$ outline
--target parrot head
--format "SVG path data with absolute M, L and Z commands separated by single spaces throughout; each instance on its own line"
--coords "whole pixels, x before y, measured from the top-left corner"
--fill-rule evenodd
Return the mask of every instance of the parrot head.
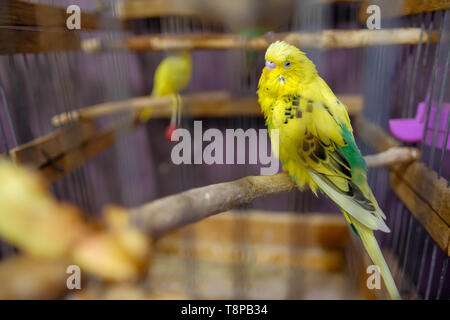
M 264 78 L 267 85 L 275 91 L 284 86 L 295 86 L 313 77 L 317 72 L 314 63 L 306 57 L 305 53 L 294 46 L 284 41 L 276 41 L 269 46 L 265 55 L 265 67 L 263 70 L 262 78 Z

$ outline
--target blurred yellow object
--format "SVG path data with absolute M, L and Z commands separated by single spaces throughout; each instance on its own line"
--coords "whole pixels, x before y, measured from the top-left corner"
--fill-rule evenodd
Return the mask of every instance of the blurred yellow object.
M 135 280 L 138 274 L 146 270 L 149 260 L 151 251 L 149 238 L 145 236 L 142 232 L 130 226 L 127 211 L 122 208 L 110 206 L 105 209 L 103 214 L 106 224 L 102 229 L 106 232 L 95 233 L 90 237 L 86 237 L 73 249 L 73 259 L 83 266 L 86 271 L 96 274 L 100 271 L 103 278 L 114 280 Z
M 43 179 L 33 171 L 16 165 L 6 160 L 0 160 L 0 178 L 2 182 L 0 186 L 0 237 L 9 242 L 26 253 L 35 257 L 67 261 L 67 265 L 76 264 L 84 271 L 112 281 L 136 280 L 146 268 L 149 261 L 151 249 L 150 239 L 140 231 L 130 225 L 127 211 L 121 208 L 113 207 L 105 209 L 106 225 L 97 226 L 93 223 L 86 223 L 80 211 L 74 206 L 57 202 L 50 194 Z
M 66 256 L 68 250 L 76 240 L 84 232 L 80 214 L 75 207 L 66 204 L 62 205 L 57 203 L 51 196 L 43 179 L 32 171 L 18 166 L 6 160 L 0 160 L 0 216 L 0 236 L 21 249 L 36 256 L 47 258 L 56 258 Z
M 37 299 L 55 299 L 62 298 L 67 288 L 66 283 L 67 277 L 69 276 L 66 272 L 67 265 L 64 261 L 58 260 L 44 259 L 33 257 L 26 255 L 16 254 L 2 260 L 0 264 L 0 300 L 5 300 L 10 299 L 14 300 Z
M 154 84 L 152 94 L 152 96 L 157 96 L 176 95 L 186 87 L 190 82 L 192 71 L 192 61 L 190 53 L 186 50 L 181 52 L 172 54 L 163 59 L 157 68 L 154 75 Z M 150 107 L 143 110 L 140 115 L 140 120 L 144 122 L 150 118 L 151 114 L 151 109 Z M 171 122 L 176 118 L 176 109 L 174 110 Z M 174 100 L 174 107 L 177 102 Z

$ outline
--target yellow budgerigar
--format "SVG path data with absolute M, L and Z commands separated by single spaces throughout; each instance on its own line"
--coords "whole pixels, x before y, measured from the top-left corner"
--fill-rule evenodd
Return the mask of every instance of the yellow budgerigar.
M 301 190 L 308 186 L 317 195 L 317 188 L 328 195 L 340 208 L 353 230 L 361 240 L 374 264 L 378 266 L 391 298 L 400 300 L 400 295 L 373 233 L 374 230 L 391 232 L 385 223 L 385 215 L 379 206 L 367 182 L 365 161 L 356 145 L 346 107 L 338 99 L 326 83 L 318 74 L 314 63 L 301 51 L 294 46 L 282 41 L 277 41 L 268 48 L 265 56 L 266 64 L 261 76 L 258 87 L 259 101 L 270 133 L 272 129 L 278 129 L 279 156 L 284 169 L 297 184 Z
M 172 95 L 173 99 L 173 107 L 170 125 L 167 130 L 172 132 L 175 128 L 175 123 L 179 122 L 180 111 L 179 109 L 181 105 L 180 99 L 178 93 L 182 91 L 190 82 L 192 71 L 192 61 L 190 53 L 187 51 L 183 51 L 171 54 L 162 60 L 155 71 L 153 88 L 152 92 L 152 96 L 161 96 Z M 147 108 L 141 112 L 140 117 L 141 121 L 145 121 L 149 119 L 151 115 L 151 108 Z

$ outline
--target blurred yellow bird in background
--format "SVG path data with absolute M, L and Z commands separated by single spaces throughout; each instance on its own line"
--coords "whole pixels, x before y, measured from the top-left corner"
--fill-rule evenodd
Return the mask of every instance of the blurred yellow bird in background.
M 259 101 L 270 133 L 272 129 L 279 129 L 279 141 L 272 141 L 272 145 L 279 145 L 279 157 L 285 169 L 301 190 L 308 186 L 315 194 L 318 188 L 330 197 L 339 207 L 353 230 L 362 242 L 374 264 L 378 266 L 388 291 L 393 299 L 399 299 L 400 295 L 373 233 L 374 230 L 391 232 L 385 223 L 386 216 L 380 208 L 367 182 L 366 171 L 366 164 L 355 142 L 346 108 L 335 95 L 323 79 L 318 75 L 315 65 L 302 51 L 284 41 L 277 41 L 268 48 L 266 54 L 266 66 L 263 70 L 258 87 Z
M 173 100 L 172 107 L 172 114 L 170 124 L 166 131 L 166 137 L 171 135 L 172 131 L 175 130 L 180 121 L 181 107 L 181 99 L 179 96 L 179 92 L 186 88 L 191 79 L 192 71 L 192 59 L 189 51 L 181 51 L 170 55 L 163 59 L 156 69 L 154 76 L 153 89 L 151 95 L 154 96 L 163 96 L 172 95 Z M 151 116 L 151 109 L 150 107 L 143 110 L 140 115 L 140 120 L 143 122 L 147 121 Z

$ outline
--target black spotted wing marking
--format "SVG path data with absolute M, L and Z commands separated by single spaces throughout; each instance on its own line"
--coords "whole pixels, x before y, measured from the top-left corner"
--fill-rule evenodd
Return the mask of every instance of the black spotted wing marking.
M 286 124 L 287 124 L 290 119 L 294 119 L 295 115 L 295 109 L 293 112 L 293 108 L 292 106 L 290 107 L 286 107 L 285 110 L 285 119 L 283 123 Z
M 287 95 L 282 98 L 284 102 L 287 106 L 285 109 L 285 117 L 284 124 L 288 123 L 290 119 L 298 118 L 302 118 L 305 112 L 309 112 L 309 113 L 313 112 L 314 106 L 315 103 L 311 100 L 306 99 L 299 95 Z
M 306 106 L 306 112 L 310 112 L 309 113 L 313 112 L 314 106 L 314 101 L 310 100 L 308 100 Z
M 292 95 L 286 95 L 282 97 L 283 101 L 286 105 L 285 112 L 285 117 L 284 124 L 288 123 L 290 119 L 298 118 L 302 118 L 305 113 L 311 113 L 317 108 L 319 108 L 327 111 L 328 114 L 333 117 L 333 114 L 329 107 L 325 104 L 316 102 L 310 99 L 307 99 L 299 95 L 290 94 Z
M 306 129 L 304 137 L 301 143 L 301 147 L 304 155 L 304 157 L 308 158 L 316 164 L 318 165 L 320 164 L 337 175 L 349 179 L 353 178 L 352 177 L 350 164 L 334 142 L 325 143 L 310 133 Z
M 287 95 L 283 97 L 283 100 L 286 106 L 285 109 L 285 119 L 283 123 L 286 124 L 288 123 L 290 119 L 298 118 L 302 118 L 302 113 L 299 109 L 301 96 L 299 95 Z

